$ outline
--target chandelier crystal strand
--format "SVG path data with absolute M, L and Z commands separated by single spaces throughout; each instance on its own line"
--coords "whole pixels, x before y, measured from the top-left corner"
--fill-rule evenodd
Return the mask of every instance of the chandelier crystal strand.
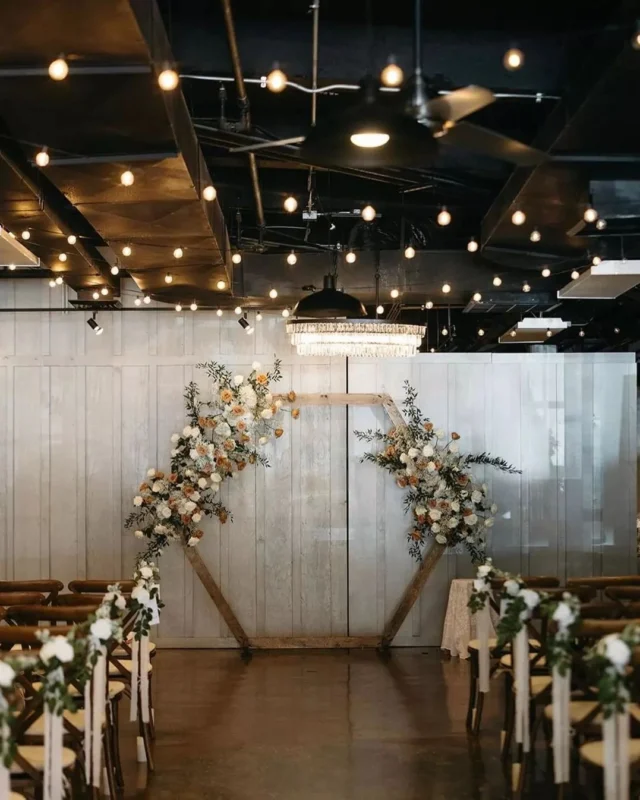
M 287 324 L 287 332 L 299 355 L 308 356 L 376 357 L 410 357 L 415 355 L 418 351 L 425 333 L 425 326 L 390 323 L 379 320 L 325 320 L 321 321 L 294 321 Z

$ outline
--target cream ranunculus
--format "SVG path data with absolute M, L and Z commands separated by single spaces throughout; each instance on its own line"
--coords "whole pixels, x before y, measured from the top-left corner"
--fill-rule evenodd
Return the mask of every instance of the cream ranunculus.
M 219 473 L 215 472 L 211 474 L 211 479 L 212 483 L 219 483 L 222 481 L 222 477 Z
M 421 505 L 417 505 L 415 508 L 415 514 L 418 516 L 422 516 L 426 515 L 427 511 L 425 507 Z
M 430 509 L 428 513 L 429 517 L 431 520 L 436 521 L 440 520 L 442 516 L 442 512 L 440 510 L 436 509 Z
M 133 502 L 134 506 L 141 506 L 143 502 L 143 500 L 142 496 L 138 495 L 134 497 Z
M 202 477 L 198 479 L 198 485 L 201 489 L 205 489 L 207 486 L 207 482 L 206 478 Z
M 192 427 L 190 433 L 190 437 L 195 439 L 195 438 L 199 437 L 200 433 L 200 431 L 198 427 Z
M 194 460 L 197 460 L 199 456 L 199 455 L 196 449 L 194 448 L 193 447 L 190 451 L 190 458 Z
M 170 454 L 172 458 L 175 458 L 178 454 L 178 450 L 176 449 L 172 449 Z
M 162 481 L 158 480 L 153 483 L 152 487 L 152 491 L 156 493 L 158 493 L 162 492 L 164 488 L 164 484 Z
M 170 508 L 166 506 L 162 508 L 161 515 L 162 518 L 167 519 L 171 517 L 172 512 Z
M 183 428 L 182 435 L 185 437 L 189 437 L 191 434 L 191 426 L 188 426 L 188 425 Z
M 149 477 L 155 477 L 156 473 L 156 471 L 154 468 L 150 468 L 149 470 L 148 468 L 147 475 Z
M 458 513 L 460 510 L 460 505 L 458 501 L 457 500 L 453 500 L 450 505 L 451 509 L 454 513 Z
M 459 522 L 458 518 L 454 517 L 452 517 L 448 522 L 448 526 L 450 529 L 454 529 L 458 526 Z
M 252 370 L 254 371 L 258 371 L 261 367 L 261 363 L 257 361 L 254 361 L 252 364 Z
M 226 439 L 231 435 L 231 429 L 227 422 L 221 422 L 215 430 L 216 435 Z
M 447 543 L 447 539 L 445 535 L 441 534 L 437 534 L 435 538 L 436 542 L 439 544 L 444 545 Z
M 436 467 L 435 463 L 433 461 L 429 461 L 427 465 L 427 469 L 430 473 L 431 472 L 435 471 Z
M 171 439 L 170 439 L 173 444 L 177 444 L 180 438 L 180 436 L 178 433 L 174 433 L 173 435 L 172 433 Z
M 191 495 L 191 499 L 196 502 L 200 499 L 201 496 L 199 492 L 198 491 L 194 491 Z
M 423 456 L 428 457 L 426 458 L 433 456 L 435 451 L 434 450 L 433 446 L 429 444 L 426 444 L 423 448 Z
M 467 525 L 474 525 L 478 522 L 478 518 L 476 514 L 471 514 L 464 517 L 464 519 Z
M 439 523 L 436 522 L 431 525 L 431 530 L 434 534 L 439 532 L 441 529 L 441 527 Z
M 404 464 L 406 464 L 408 460 L 408 455 L 405 453 L 401 453 L 399 457 L 400 462 Z
M 455 442 L 450 444 L 448 449 L 450 453 L 454 454 L 458 453 L 459 449 L 458 445 Z
M 262 410 L 260 415 L 263 419 L 267 420 L 272 418 L 273 414 L 271 408 L 266 408 Z
M 194 513 L 192 517 L 192 521 L 195 523 L 197 523 L 201 521 L 202 517 L 201 513 Z
M 0 661 L 0 687 L 5 688 L 9 688 L 11 687 L 16 676 L 15 672 L 11 666 L 3 661 Z
M 268 443 L 268 437 L 264 436 L 263 436 L 259 438 L 258 442 L 260 445 L 264 445 Z
M 144 538 L 144 532 L 141 530 L 137 530 L 133 533 L 135 537 L 140 539 Z
M 494 515 L 497 513 L 498 509 L 498 508 L 497 504 L 493 503 L 490 509 L 492 514 Z
M 188 546 L 193 547 L 197 546 L 199 539 L 196 537 L 190 537 L 188 541 Z
M 136 601 L 141 605 L 145 606 L 149 603 L 150 599 L 150 595 L 148 590 L 143 586 L 135 586 L 131 594 L 132 600 Z
M 146 566 L 142 567 L 141 567 L 139 571 L 142 578 L 147 579 L 149 579 L 153 577 L 153 571 L 150 567 Z
M 102 641 L 106 641 L 111 638 L 112 632 L 112 626 L 108 619 L 101 618 L 92 623 L 90 630 L 92 636 Z
M 471 501 L 476 504 L 482 501 L 482 494 L 479 490 L 474 490 L 471 495 Z
M 445 435 L 445 431 L 442 429 L 437 429 L 435 432 L 436 437 L 439 439 L 443 438 Z
M 409 448 L 408 453 L 409 457 L 413 459 L 417 458 L 420 454 L 420 452 L 417 448 L 413 447 Z
M 194 511 L 197 507 L 196 503 L 190 500 L 185 503 L 185 510 L 190 513 L 190 512 Z
M 487 517 L 484 522 L 485 527 L 489 528 L 493 527 L 494 523 L 494 519 L 491 517 Z
M 235 386 L 240 386 L 244 381 L 244 376 L 243 376 L 239 374 L 235 376 L 234 377 L 233 382 Z

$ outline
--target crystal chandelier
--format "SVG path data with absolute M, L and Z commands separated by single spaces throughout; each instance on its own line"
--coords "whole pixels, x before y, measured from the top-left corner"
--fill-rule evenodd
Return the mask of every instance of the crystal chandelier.
M 302 299 L 294 309 L 295 319 L 287 323 L 287 332 L 299 355 L 308 356 L 373 357 L 408 357 L 417 354 L 425 332 L 425 326 L 393 323 L 382 320 L 366 318 L 367 311 L 358 299 L 335 288 L 335 274 L 324 277 L 324 288 Z

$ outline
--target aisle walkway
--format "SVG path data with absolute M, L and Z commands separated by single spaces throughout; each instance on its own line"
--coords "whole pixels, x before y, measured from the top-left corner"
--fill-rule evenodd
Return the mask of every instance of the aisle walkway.
M 442 661 L 438 649 L 396 650 L 388 662 L 370 652 L 261 653 L 245 665 L 234 651 L 161 651 L 155 661 L 158 738 L 156 744 L 157 773 L 143 790 L 145 776 L 132 762 L 132 725 L 125 724 L 127 796 L 156 800 L 368 800 L 463 800 L 470 798 L 493 800 L 502 796 L 504 788 L 497 749 L 499 736 L 498 695 L 494 694 L 487 713 L 487 732 L 481 739 L 481 749 L 470 749 L 464 726 L 467 692 L 467 664 L 456 661 Z

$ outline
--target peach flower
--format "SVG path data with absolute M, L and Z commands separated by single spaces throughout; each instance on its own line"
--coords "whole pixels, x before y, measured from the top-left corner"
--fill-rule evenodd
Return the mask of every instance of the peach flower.
M 284 431 L 282 428 L 276 428 L 274 432 L 276 438 L 279 438 L 283 435 Z
M 293 418 L 294 419 L 298 419 L 300 415 L 300 409 L 296 408 L 292 410 L 291 415 Z
M 261 385 L 264 386 L 268 384 L 268 377 L 265 373 L 261 373 L 256 376 L 256 382 Z
M 220 398 L 223 403 L 230 403 L 233 399 L 233 392 L 229 389 L 222 389 L 220 392 Z
M 287 398 L 289 402 L 293 402 L 295 401 L 297 396 L 295 392 L 295 391 L 292 390 L 288 392 L 287 397 Z

